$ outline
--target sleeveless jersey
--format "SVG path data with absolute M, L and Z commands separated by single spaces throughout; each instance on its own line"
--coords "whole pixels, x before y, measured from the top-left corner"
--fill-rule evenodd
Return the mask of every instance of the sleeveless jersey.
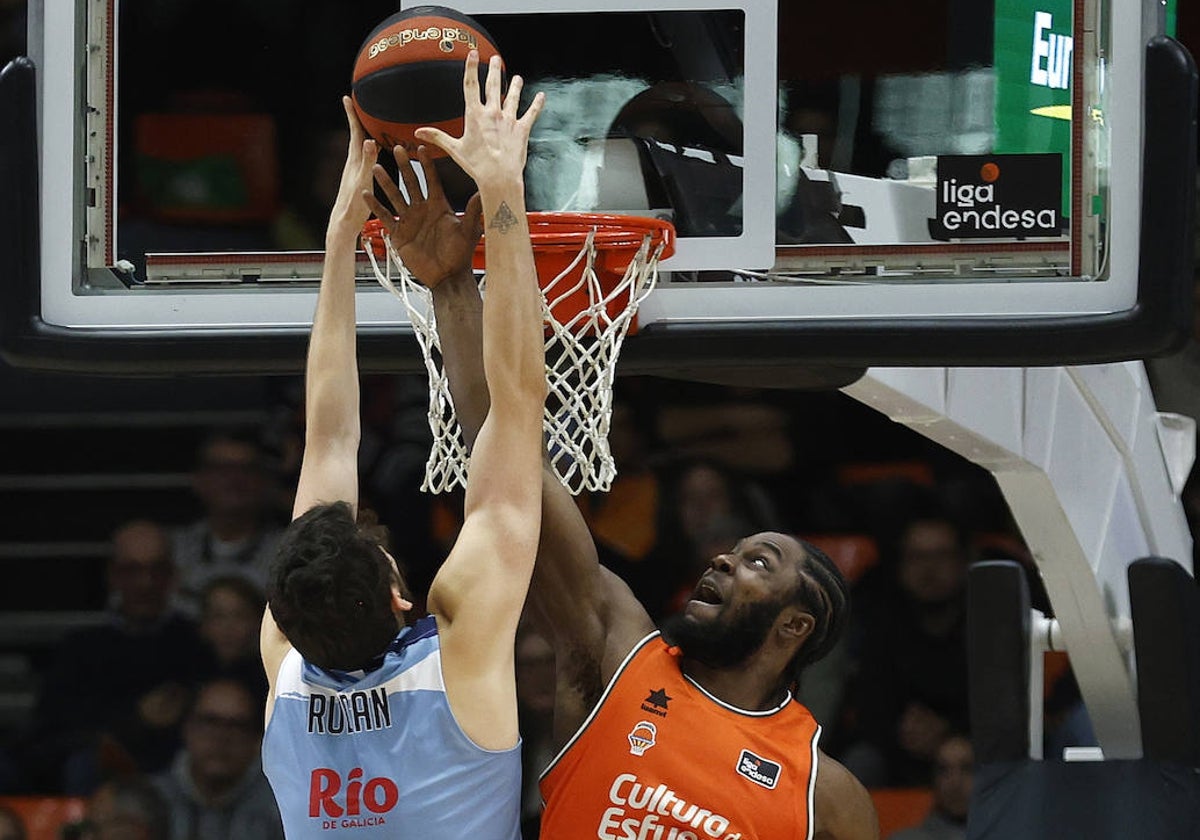
M 541 837 L 553 840 L 811 840 L 813 834 L 813 801 L 820 729 L 807 709 L 789 696 L 779 708 L 761 712 L 743 711 L 719 701 L 682 673 L 678 651 L 653 633 L 637 645 L 618 669 L 592 714 L 541 777 L 541 791 L 545 804 Z
M 386 651 L 381 667 L 368 673 L 328 671 L 306 662 L 293 648 L 284 659 L 277 678 L 273 711 L 263 739 L 263 766 L 277 800 L 288 840 L 333 840 L 370 837 L 400 840 L 519 840 L 520 745 L 505 751 L 488 751 L 473 743 L 455 721 L 445 694 L 436 621 L 429 616 L 402 630 Z

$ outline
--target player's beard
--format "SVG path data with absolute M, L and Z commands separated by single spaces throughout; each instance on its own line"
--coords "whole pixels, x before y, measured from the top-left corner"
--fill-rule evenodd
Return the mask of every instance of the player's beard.
M 740 664 L 763 645 L 772 626 L 788 599 L 781 596 L 775 600 L 757 604 L 744 604 L 726 618 L 719 617 L 709 621 L 697 621 L 688 617 L 683 610 L 667 618 L 662 625 L 663 636 L 671 643 L 678 646 L 685 656 L 712 668 L 724 668 Z

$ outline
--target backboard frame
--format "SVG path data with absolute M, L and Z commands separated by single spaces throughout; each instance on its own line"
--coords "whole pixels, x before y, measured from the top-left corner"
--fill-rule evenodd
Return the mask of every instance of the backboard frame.
M 785 385 L 804 379 L 803 372 L 822 365 L 835 372 L 833 380 L 851 378 L 868 365 L 1029 365 L 1090 363 L 1159 355 L 1176 348 L 1191 331 L 1194 182 L 1177 174 L 1195 171 L 1197 77 L 1193 60 L 1177 42 L 1157 35 L 1145 45 L 1144 118 L 1136 128 L 1142 147 L 1139 212 L 1131 221 L 1140 234 L 1131 301 L 1036 317 L 1027 314 L 949 315 L 917 309 L 900 317 L 861 307 L 831 315 L 829 305 L 817 305 L 823 289 L 765 288 L 758 291 L 753 313 L 739 313 L 736 283 L 726 288 L 664 285 L 643 306 L 644 330 L 625 347 L 620 371 L 720 381 L 727 378 L 743 381 L 746 369 L 758 369 L 757 379 Z M 313 293 L 276 291 L 278 305 L 294 309 L 301 327 L 248 330 L 151 325 L 80 328 L 64 327 L 46 307 L 41 287 L 43 265 L 40 154 L 49 135 L 37 132 L 39 70 L 30 62 L 17 62 L 0 77 L 0 110 L 6 130 L 0 134 L 0 188 L 15 198 L 0 208 L 1 233 L 14 259 L 4 283 L 7 303 L 0 319 L 0 350 L 11 365 L 37 368 L 118 373 L 297 371 L 301 368 Z M 361 329 L 364 369 L 416 370 L 415 343 L 406 325 L 366 320 Z M 37 12 L 55 4 L 32 2 L 31 20 L 48 25 Z M 715 320 L 708 314 L 715 302 L 735 319 Z M 873 287 L 872 297 L 887 306 L 888 287 Z M 44 71 L 70 74 L 70 67 Z M 1039 284 L 1023 284 L 1031 294 Z

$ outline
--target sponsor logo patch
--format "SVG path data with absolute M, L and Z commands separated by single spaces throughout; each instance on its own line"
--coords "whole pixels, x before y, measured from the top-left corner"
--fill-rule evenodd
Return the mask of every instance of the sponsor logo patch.
M 759 785 L 769 789 L 775 789 L 781 773 L 781 764 L 760 757 L 748 750 L 742 750 L 736 768 L 737 772 Z

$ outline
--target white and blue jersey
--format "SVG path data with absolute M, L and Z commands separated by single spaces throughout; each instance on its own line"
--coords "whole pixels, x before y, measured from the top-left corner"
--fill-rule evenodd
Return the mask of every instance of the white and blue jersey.
M 344 837 L 385 837 L 400 840 L 519 840 L 519 809 L 521 774 L 520 745 L 506 751 L 485 750 L 470 740 L 454 719 L 444 689 L 436 621 L 429 616 L 402 630 L 386 651 L 382 666 L 368 673 L 328 671 L 307 663 L 293 648 L 284 659 L 277 677 L 273 711 L 263 739 L 263 766 L 275 794 L 288 840 L 333 840 Z

